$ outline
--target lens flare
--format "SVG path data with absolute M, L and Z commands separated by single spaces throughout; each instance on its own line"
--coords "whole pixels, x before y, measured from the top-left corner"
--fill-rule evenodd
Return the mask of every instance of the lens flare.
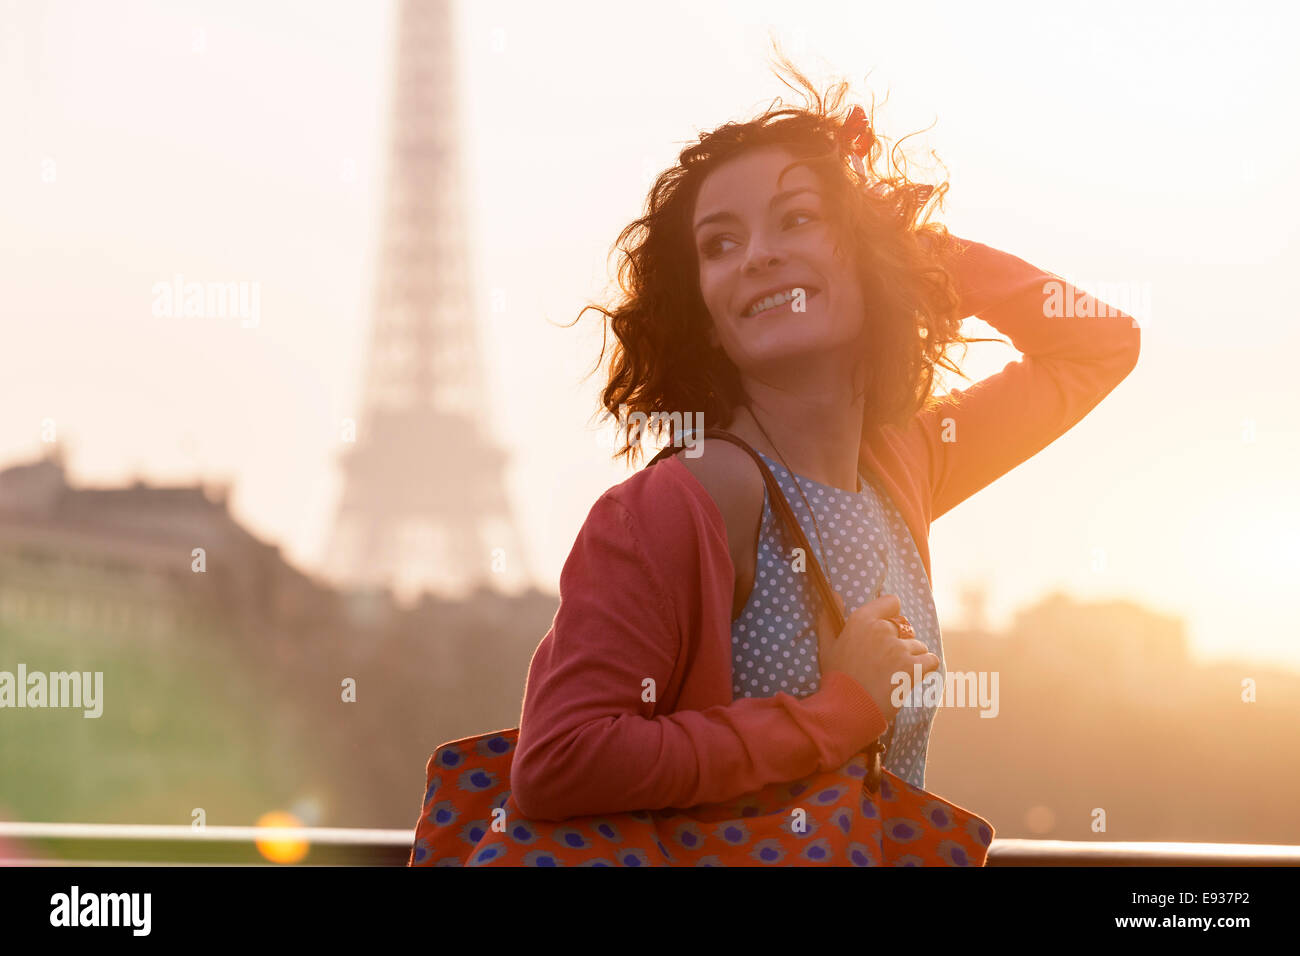
M 256 841 L 256 847 L 263 857 L 272 862 L 285 864 L 298 863 L 308 854 L 309 843 L 303 839 L 274 834 Z M 274 811 L 262 815 L 255 824 L 259 828 L 273 829 L 286 828 L 300 828 L 304 825 L 298 818 L 288 812 Z

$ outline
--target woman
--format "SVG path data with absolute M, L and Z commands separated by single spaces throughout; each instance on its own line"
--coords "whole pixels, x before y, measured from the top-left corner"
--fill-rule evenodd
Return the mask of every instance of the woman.
M 883 150 L 868 127 L 846 126 L 839 108 L 848 85 L 840 82 L 824 98 L 791 66 L 811 102 L 807 109 L 781 109 L 707 133 L 656 181 L 645 216 L 623 231 L 622 303 L 603 313 L 618 340 L 601 404 L 623 421 L 639 411 L 668 431 L 669 446 L 653 464 L 605 492 L 593 506 L 561 574 L 559 610 L 531 662 L 511 775 L 514 800 L 522 814 L 538 820 L 715 803 L 841 765 L 894 724 L 884 767 L 921 787 L 934 707 L 891 702 L 892 674 L 943 672 L 943 652 L 930 585 L 929 523 L 1069 430 L 1133 369 L 1140 346 L 1136 322 L 1014 256 L 951 236 L 922 213 L 946 191 L 910 182 L 892 163 L 876 171 Z M 848 624 L 836 635 L 779 526 L 757 465 L 743 449 L 722 441 L 694 442 L 671 424 L 699 411 L 707 428 L 725 428 L 757 450 L 777 479 L 840 599 Z M 975 314 L 1008 336 L 1025 357 L 966 390 L 932 398 L 934 366 L 957 370 L 944 351 L 960 341 L 960 321 Z M 1049 306 L 1064 294 L 1081 307 L 1060 318 Z M 635 458 L 639 438 L 631 424 L 621 454 Z M 909 638 L 890 619 L 901 614 L 916 632 Z

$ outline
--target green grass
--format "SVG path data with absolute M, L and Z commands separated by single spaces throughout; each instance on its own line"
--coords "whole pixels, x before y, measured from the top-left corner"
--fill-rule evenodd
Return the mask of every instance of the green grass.
M 103 671 L 103 712 L 99 718 L 85 718 L 79 708 L 0 709 L 0 819 L 53 822 L 189 824 L 193 808 L 203 807 L 209 825 L 251 825 L 264 811 L 289 808 L 297 794 L 294 761 L 284 759 L 285 742 L 276 729 L 282 708 L 233 658 L 239 642 L 220 632 L 169 635 L 166 639 L 134 642 L 106 635 L 73 634 L 0 626 L 0 669 L 16 674 L 20 661 L 31 671 Z

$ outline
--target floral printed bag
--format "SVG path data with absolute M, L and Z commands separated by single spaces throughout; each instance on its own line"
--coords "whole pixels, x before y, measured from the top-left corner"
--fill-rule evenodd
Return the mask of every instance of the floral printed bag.
M 748 866 L 761 865 L 918 866 L 983 866 L 995 831 L 988 821 L 883 769 L 881 760 L 889 743 L 874 742 L 835 771 L 817 773 L 792 782 L 776 783 L 729 801 L 683 809 L 664 809 L 578 817 L 559 822 L 527 820 L 513 801 L 509 781 L 518 728 L 450 741 L 437 748 L 428 761 L 425 793 L 409 862 L 410 866 Z M 822 569 L 770 470 L 747 443 L 726 431 L 707 428 L 703 437 L 718 437 L 743 447 L 758 464 L 784 524 L 805 551 L 823 604 L 841 632 L 845 622 Z M 668 448 L 649 464 L 654 465 L 674 449 Z

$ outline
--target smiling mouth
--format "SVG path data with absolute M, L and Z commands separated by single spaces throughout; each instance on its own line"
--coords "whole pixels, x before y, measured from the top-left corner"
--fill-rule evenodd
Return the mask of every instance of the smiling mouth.
M 787 308 L 796 300 L 792 297 L 783 302 L 752 314 L 747 312 L 741 315 L 741 319 L 753 319 L 768 314 L 774 313 Z M 820 290 L 815 287 L 809 286 L 796 288 L 805 288 L 805 303 L 813 299 L 816 295 L 820 294 Z

